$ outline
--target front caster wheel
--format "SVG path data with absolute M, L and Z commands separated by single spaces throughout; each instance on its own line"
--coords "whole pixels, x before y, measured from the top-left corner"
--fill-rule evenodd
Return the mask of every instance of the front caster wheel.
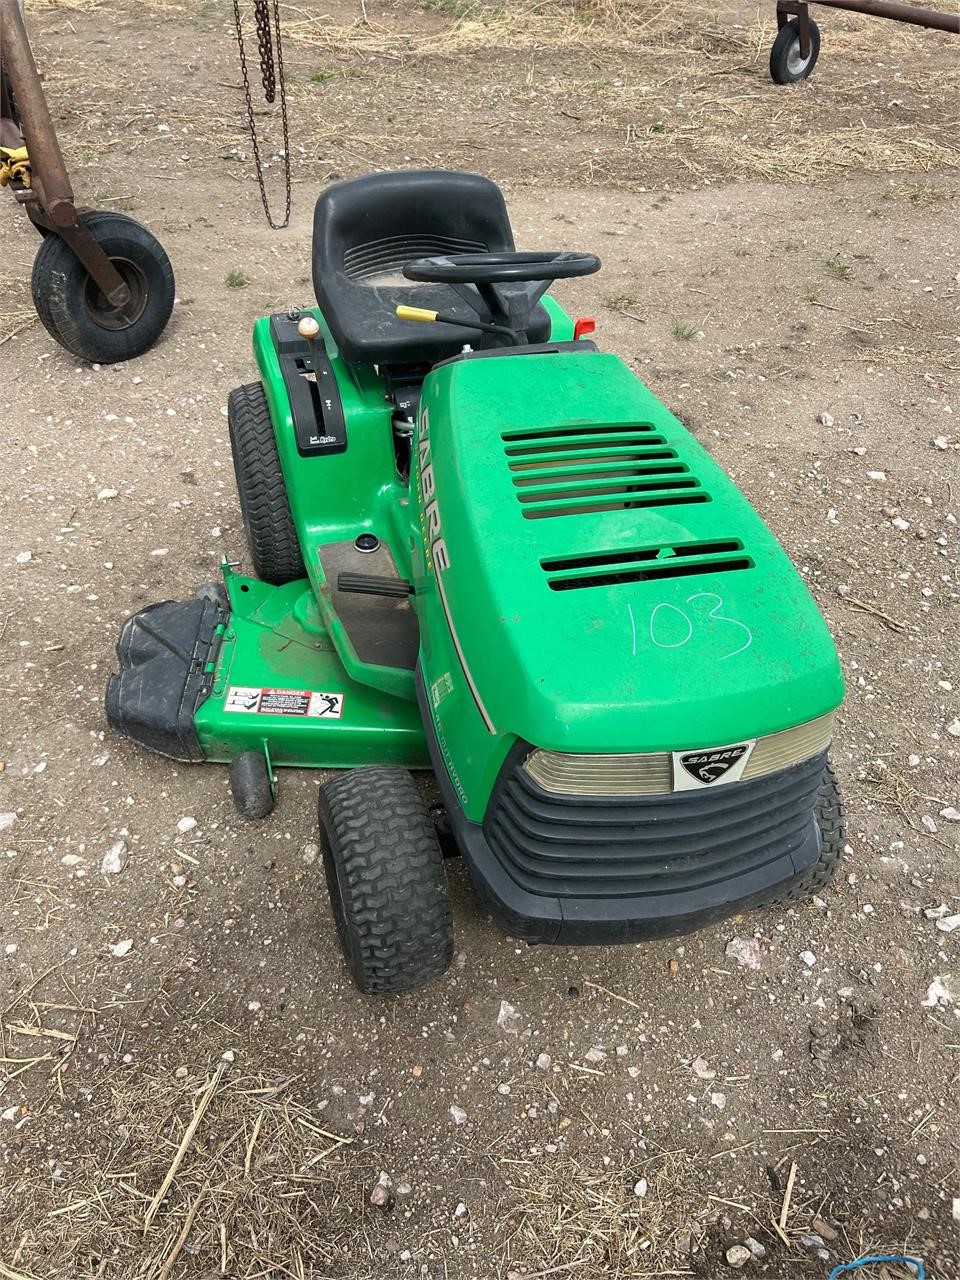
M 828 762 L 819 791 L 815 811 L 821 839 L 821 849 L 819 859 L 813 865 L 791 879 L 767 892 L 755 905 L 785 908 L 805 902 L 829 886 L 838 871 L 846 842 L 845 810 L 839 785 L 832 767 Z
M 123 311 L 112 306 L 69 246 L 58 234 L 46 234 L 36 256 L 32 276 L 32 294 L 37 313 L 48 332 L 71 353 L 90 362 L 112 363 L 137 357 L 153 345 L 170 319 L 175 297 L 174 277 L 168 257 L 157 239 L 134 219 L 116 213 L 96 212 L 82 215 L 83 224 L 111 260 L 130 291 L 130 299 Z
M 275 796 L 265 755 L 255 751 L 248 751 L 237 756 L 230 762 L 229 777 L 232 794 L 237 811 L 243 817 L 250 820 L 258 820 L 270 815 L 275 805 Z
M 228 613 L 230 609 L 229 595 L 222 580 L 220 581 L 209 581 L 201 584 L 194 593 L 194 599 L 209 600 Z
M 431 817 L 411 774 L 400 768 L 366 767 L 340 773 L 320 787 L 319 820 L 324 869 L 336 928 L 344 958 L 358 989 L 367 994 L 392 994 L 418 988 L 444 972 L 452 961 L 453 929 L 441 854 Z
M 770 74 L 774 83 L 783 85 L 796 82 L 810 76 L 816 64 L 820 49 L 820 31 L 813 19 L 808 19 L 809 33 L 809 52 L 805 58 L 801 51 L 799 20 L 793 19 L 780 28 L 771 50 L 770 59 Z

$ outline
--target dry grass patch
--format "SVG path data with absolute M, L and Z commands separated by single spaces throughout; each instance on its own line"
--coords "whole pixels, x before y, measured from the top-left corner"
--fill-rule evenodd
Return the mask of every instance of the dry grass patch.
M 893 172 L 927 171 L 960 168 L 960 147 L 948 141 L 941 142 L 913 134 L 908 125 L 869 132 L 855 126 L 826 133 L 806 135 L 800 147 L 791 138 L 784 141 L 772 140 L 764 145 L 743 145 L 732 147 L 729 136 L 709 135 L 696 140 L 696 160 L 707 160 L 711 174 L 719 172 L 728 179 L 760 178 L 772 181 L 815 182 L 827 176 L 835 177 L 838 172 L 882 174 Z
M 0 313 L 0 346 L 31 326 L 37 319 L 36 313 L 29 309 L 25 309 L 6 313 Z
M 99 1142 L 78 1153 L 70 1140 L 49 1132 L 32 1165 L 22 1154 L 18 1169 L 8 1168 L 0 1194 L 0 1216 L 8 1245 L 0 1275 L 20 1274 L 38 1280 L 117 1275 L 165 1280 L 191 1261 L 197 1275 L 229 1275 L 239 1280 L 268 1275 L 350 1274 L 351 1250 L 362 1237 L 362 1192 L 344 1158 L 352 1139 L 326 1130 L 313 1112 L 297 1102 L 287 1080 L 246 1074 L 223 1058 L 206 1076 L 185 1071 L 115 1072 L 98 1097 L 79 1104 L 100 1109 Z
M 290 41 L 340 54 L 356 53 L 393 56 L 408 54 L 443 56 L 490 49 L 518 51 L 550 47 L 614 47 L 644 34 L 664 18 L 668 11 L 666 0 L 641 0 L 631 5 L 612 0 L 578 0 L 574 3 L 473 4 L 468 6 L 429 6 L 433 13 L 443 13 L 448 20 L 443 27 L 427 32 L 409 29 L 418 23 L 406 21 L 403 13 L 388 22 L 372 19 L 363 11 L 352 24 L 335 26 L 323 15 L 291 17 L 283 28 Z
M 686 1268 L 690 1242 L 703 1232 L 702 1220 L 712 1214 L 700 1188 L 701 1180 L 694 1160 L 684 1151 L 640 1151 L 634 1155 L 585 1159 L 561 1154 L 540 1159 L 500 1161 L 500 1169 L 515 1202 L 500 1229 L 509 1235 L 503 1248 L 510 1275 L 520 1278 L 526 1274 L 575 1274 L 579 1280 L 616 1276 L 642 1277 L 691 1274 Z
M 109 5 L 115 6 L 115 0 L 27 0 L 27 13 L 28 21 L 31 13 L 44 12 L 87 13 L 103 9 Z M 138 9 L 147 9 L 157 14 L 178 14 L 198 10 L 201 6 L 200 0 L 135 0 Z
M 335 26 L 319 17 L 292 12 L 285 31 L 292 42 L 370 63 L 436 57 L 476 58 L 478 67 L 492 55 L 542 51 L 544 55 L 504 97 L 504 104 L 552 100 L 562 115 L 578 121 L 580 129 L 601 129 L 622 139 L 589 156 L 577 178 L 587 184 L 630 186 L 637 148 L 643 149 L 638 182 L 649 187 L 651 170 L 681 167 L 694 181 L 759 180 L 805 184 L 859 173 L 886 174 L 948 172 L 960 168 L 960 146 L 948 122 L 960 104 L 960 77 L 937 81 L 937 113 L 905 124 L 897 111 L 865 128 L 859 114 L 868 110 L 879 39 L 885 58 L 912 50 L 919 34 L 868 19 L 830 16 L 830 61 L 861 71 L 838 82 L 821 75 L 815 83 L 784 91 L 769 84 L 764 66 L 774 34 L 773 16 L 763 15 L 740 27 L 718 24 L 690 3 L 668 5 L 659 0 L 562 0 L 558 3 L 466 4 L 436 0 L 426 11 L 380 10 L 375 18 L 364 9 L 352 24 Z M 824 119 L 825 98 L 829 107 L 858 123 L 831 127 Z M 939 190 L 930 184 L 909 200 L 932 204 Z M 590 54 L 599 74 L 577 76 L 584 54 Z M 556 60 L 566 49 L 577 54 L 566 69 Z M 910 91 L 928 96 L 930 84 L 915 84 Z
M 885 194 L 885 198 L 903 200 L 918 206 L 926 206 L 938 204 L 943 201 L 955 198 L 958 193 L 952 188 L 947 186 L 924 183 L 894 184 Z
M 76 12 L 89 12 L 102 8 L 103 0 L 30 0 L 29 8 L 31 12 L 53 11 Z
M 931 370 L 960 371 L 960 345 L 939 347 L 895 345 L 862 351 L 857 358 L 862 362 L 872 366 L 909 369 L 927 371 Z

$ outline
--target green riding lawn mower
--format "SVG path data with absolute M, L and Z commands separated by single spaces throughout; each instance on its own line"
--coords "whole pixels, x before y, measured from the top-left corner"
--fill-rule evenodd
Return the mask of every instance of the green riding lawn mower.
M 384 994 L 414 988 L 444 972 L 454 949 L 443 852 L 459 851 L 492 918 L 513 937 L 535 943 L 621 943 L 680 933 L 749 907 L 795 902 L 826 885 L 844 845 L 843 806 L 827 756 L 843 686 L 836 650 L 810 594 L 774 537 L 722 470 L 617 357 L 602 353 L 546 291 L 551 282 L 597 271 L 598 259 L 585 253 L 517 253 L 501 191 L 479 175 L 432 171 L 377 174 L 333 186 L 318 198 L 313 229 L 313 274 L 318 307 L 262 317 L 252 335 L 259 380 L 230 393 L 229 430 L 253 577 L 224 564 L 222 583 L 205 585 L 193 601 L 156 603 L 126 620 L 106 698 L 108 722 L 122 735 L 176 760 L 226 762 L 239 813 L 261 819 L 272 810 L 278 766 L 339 769 L 320 789 L 319 832 L 333 915 L 347 965 L 361 991 Z M 444 805 L 431 811 L 410 771 L 433 769 Z

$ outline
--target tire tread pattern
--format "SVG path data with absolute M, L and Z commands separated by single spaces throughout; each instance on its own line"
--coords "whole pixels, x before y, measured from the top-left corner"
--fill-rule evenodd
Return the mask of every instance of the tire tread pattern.
M 242 386 L 231 391 L 228 398 L 228 424 L 237 486 L 248 544 L 255 575 L 261 580 L 274 585 L 281 585 L 307 576 L 285 484 L 274 430 L 262 384 L 256 383 Z
M 453 928 L 442 857 L 433 822 L 410 772 L 393 767 L 363 767 L 339 773 L 321 787 L 319 802 L 320 835 L 335 921 L 346 961 L 359 990 L 371 994 L 390 994 L 416 989 L 445 972 L 453 957 Z
M 802 903 L 828 886 L 834 878 L 841 862 L 846 839 L 845 807 L 834 770 L 828 762 L 825 769 L 816 804 L 816 816 L 821 836 L 821 850 L 819 859 L 809 868 L 765 894 L 754 905 L 765 907 L 786 907 Z

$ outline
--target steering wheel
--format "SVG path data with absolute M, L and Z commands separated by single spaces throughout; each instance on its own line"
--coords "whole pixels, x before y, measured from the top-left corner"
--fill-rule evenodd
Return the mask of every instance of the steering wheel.
M 595 255 L 570 251 L 547 252 L 494 252 L 419 258 L 407 262 L 403 267 L 404 276 L 418 282 L 479 285 L 500 283 L 544 281 L 584 276 L 600 270 L 600 260 Z

